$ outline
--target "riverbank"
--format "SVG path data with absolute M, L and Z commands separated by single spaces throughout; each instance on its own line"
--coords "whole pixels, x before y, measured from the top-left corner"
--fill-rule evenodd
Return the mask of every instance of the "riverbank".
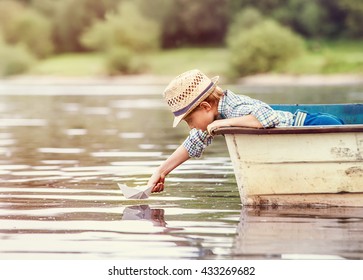
M 105 76 L 84 76 L 80 77 L 68 76 L 27 75 L 14 76 L 0 79 L 0 85 L 51 85 L 62 84 L 67 85 L 71 84 L 78 85 L 98 85 L 102 84 L 117 85 L 167 85 L 174 76 L 160 75 L 152 75 L 145 74 L 141 75 Z M 323 86 L 356 85 L 363 85 L 363 74 L 342 74 L 320 75 L 298 75 L 276 74 L 261 74 L 257 75 L 249 76 L 237 79 L 232 82 L 221 75 L 220 85 L 234 83 L 232 84 L 251 86 Z
M 259 75 L 250 76 L 239 79 L 237 83 L 239 84 L 255 86 L 328 86 L 351 85 L 363 85 L 363 74 L 342 74 L 320 75 L 298 75 L 276 74 L 261 74 Z

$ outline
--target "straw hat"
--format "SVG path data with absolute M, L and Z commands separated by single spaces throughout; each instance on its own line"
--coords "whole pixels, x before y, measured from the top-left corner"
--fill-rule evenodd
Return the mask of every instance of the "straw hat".
M 182 120 L 208 96 L 215 88 L 219 79 L 219 75 L 210 79 L 203 73 L 200 70 L 194 69 L 181 74 L 171 81 L 167 87 L 164 92 L 164 98 L 171 110 L 175 117 L 174 120 L 173 127 L 176 127 L 180 122 Z

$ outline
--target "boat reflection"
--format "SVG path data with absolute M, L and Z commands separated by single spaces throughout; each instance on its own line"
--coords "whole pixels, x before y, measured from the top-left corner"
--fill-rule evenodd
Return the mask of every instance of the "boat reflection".
M 342 259 L 361 259 L 363 248 L 363 208 L 357 208 L 330 207 L 322 208 L 314 208 L 258 207 L 242 209 L 235 239 L 233 252 L 234 258 L 265 259 Z

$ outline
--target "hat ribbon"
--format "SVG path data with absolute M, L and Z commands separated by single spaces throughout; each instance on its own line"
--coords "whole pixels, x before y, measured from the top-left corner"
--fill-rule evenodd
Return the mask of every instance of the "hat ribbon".
M 197 96 L 190 104 L 183 108 L 177 111 L 173 112 L 174 116 L 177 117 L 187 112 L 189 108 L 195 104 L 199 98 L 200 98 L 215 84 L 212 82 L 205 88 L 202 93 Z

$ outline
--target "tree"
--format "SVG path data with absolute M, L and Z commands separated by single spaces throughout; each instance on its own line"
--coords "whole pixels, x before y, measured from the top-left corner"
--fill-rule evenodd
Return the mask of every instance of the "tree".
M 23 44 L 29 50 L 38 57 L 42 58 L 52 53 L 53 49 L 53 45 L 51 35 L 51 24 L 48 18 L 30 7 L 22 5 L 18 3 L 10 1 L 2 1 L 0 4 L 0 26 L 5 42 L 12 45 Z
M 139 58 L 144 54 L 148 52 L 157 50 L 159 47 L 159 26 L 152 20 L 144 17 L 136 4 L 130 1 L 123 1 L 120 5 L 116 13 L 107 15 L 105 20 L 100 20 L 94 23 L 87 32 L 84 33 L 81 39 L 82 44 L 87 48 L 96 51 L 106 53 L 106 64 L 110 74 L 125 73 L 135 73 L 140 72 L 145 69 L 146 65 Z
M 272 20 L 266 20 L 249 29 L 241 29 L 239 34 L 236 35 L 228 40 L 231 56 L 231 65 L 237 75 L 245 75 L 268 72 L 282 66 L 291 59 L 296 57 L 301 54 L 304 48 L 304 42 L 300 37 L 287 28 Z
M 54 48 L 51 36 L 51 30 L 50 21 L 44 16 L 38 12 L 32 9 L 28 9 L 23 13 L 17 15 L 12 22 L 11 32 L 11 36 L 9 42 L 13 44 L 22 43 L 27 46 L 28 49 L 39 58 L 43 58 L 49 55 L 53 52 Z
M 339 7 L 347 14 L 345 19 L 345 23 L 347 30 L 346 32 L 348 36 L 359 38 L 363 38 L 363 1 L 349 0 L 341 0 L 337 3 L 339 3 Z
M 248 7 L 247 8 L 239 10 L 239 12 L 234 16 L 232 21 L 229 25 L 227 40 L 233 40 L 236 35 L 237 37 L 240 32 L 246 31 L 252 28 L 263 21 L 265 19 L 264 18 L 260 12 L 256 8 Z
M 80 41 L 81 36 L 93 23 L 100 19 L 103 19 L 108 11 L 116 9 L 121 0 L 63 0 L 58 3 L 59 4 L 55 12 L 54 19 L 54 27 L 55 41 L 59 52 L 85 51 L 85 50 Z
M 154 21 L 145 18 L 140 12 L 136 5 L 130 1 L 121 3 L 116 13 L 107 15 L 105 20 L 100 20 L 96 22 L 90 27 L 88 31 L 83 34 L 81 41 L 87 48 L 98 51 L 105 51 L 115 47 L 124 47 L 137 52 L 145 52 L 154 50 L 158 48 L 159 40 L 158 26 Z
M 227 30 L 228 22 L 228 0 L 206 0 L 202 1 L 186 0 L 172 0 L 173 2 L 167 14 L 163 20 L 162 27 L 162 46 L 166 48 L 176 47 L 190 45 L 199 45 L 222 44 Z
M 357 38 L 362 37 L 363 15 L 363 2 L 360 0 L 257 0 L 232 0 L 230 3 L 230 13 L 232 16 L 240 10 L 249 7 L 253 7 L 257 9 L 266 17 L 270 17 L 291 28 L 306 37 L 315 38 L 336 38 L 342 36 L 346 36 L 352 38 Z

